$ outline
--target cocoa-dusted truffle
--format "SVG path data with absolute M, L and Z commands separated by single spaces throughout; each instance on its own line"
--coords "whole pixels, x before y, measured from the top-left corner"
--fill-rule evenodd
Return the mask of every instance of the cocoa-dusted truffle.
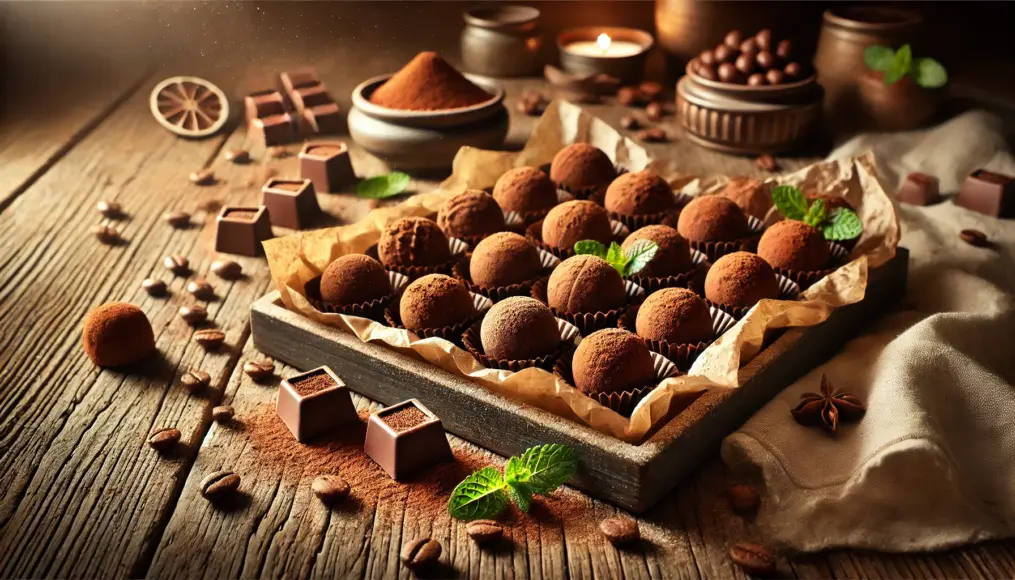
M 801 221 L 787 219 L 776 223 L 767 229 L 760 239 L 757 254 L 774 267 L 802 271 L 810 271 L 824 269 L 831 259 L 829 247 L 822 234 L 815 228 Z
M 743 238 L 749 235 L 749 228 L 745 214 L 734 202 L 724 197 L 713 195 L 696 197 L 682 209 L 679 216 L 677 227 L 679 234 L 691 242 L 705 242 L 732 241 Z
M 572 314 L 607 311 L 622 307 L 626 302 L 625 286 L 619 272 L 603 259 L 592 255 L 577 255 L 563 261 L 553 270 L 548 281 L 547 296 L 549 306 L 565 313 Z
M 542 241 L 552 247 L 561 249 L 572 250 L 576 242 L 584 240 L 594 240 L 608 245 L 613 238 L 609 216 L 604 208 L 590 201 L 576 200 L 563 203 L 550 210 L 542 224 Z
M 390 295 L 392 288 L 387 273 L 379 261 L 363 254 L 349 254 L 340 257 L 327 266 L 323 274 L 320 283 L 320 293 L 323 301 L 341 306 L 364 303 Z
M 655 172 L 648 170 L 621 174 L 611 183 L 606 192 L 604 204 L 607 210 L 623 215 L 630 216 L 665 212 L 674 208 L 675 204 L 673 193 L 669 185 Z
M 760 181 L 749 177 L 739 177 L 732 180 L 717 194 L 734 202 L 747 214 L 763 220 L 773 205 L 771 194 L 771 186 Z
M 557 321 L 548 307 L 535 299 L 527 297 L 510 297 L 494 305 L 484 317 L 480 331 L 483 348 L 486 354 L 494 359 L 505 360 L 527 360 L 549 355 L 557 349 L 561 341 Z
M 476 313 L 472 297 L 464 283 L 454 278 L 441 274 L 429 274 L 414 281 L 407 287 L 400 300 L 400 315 L 402 323 L 408 329 L 440 328 L 464 322 Z
M 435 222 L 429 219 L 418 217 L 408 217 L 396 220 L 387 226 L 381 235 L 377 248 L 380 261 L 386 266 L 437 266 L 449 261 L 451 256 L 447 238 Z
M 680 288 L 666 288 L 653 293 L 643 303 L 639 309 L 635 324 L 637 334 L 645 339 L 668 342 L 675 344 L 694 344 L 711 340 L 713 334 L 712 321 L 708 304 L 691 290 Z
M 756 254 L 745 252 L 735 252 L 719 258 L 708 271 L 705 282 L 705 297 L 717 304 L 733 307 L 751 307 L 760 300 L 778 298 L 780 293 L 775 272 L 767 262 Z
M 689 271 L 693 265 L 688 242 L 674 228 L 664 225 L 650 225 L 639 229 L 629 235 L 622 244 L 623 250 L 628 250 L 639 240 L 649 240 L 657 244 L 657 250 L 652 260 L 639 272 L 639 276 L 652 277 L 659 277 L 674 276 Z
M 616 176 L 616 170 L 612 162 L 604 152 L 597 148 L 586 143 L 576 143 L 568 146 L 557 153 L 552 161 L 550 171 L 550 178 L 559 185 L 574 191 L 606 187 Z
M 504 211 L 528 212 L 549 209 L 557 204 L 557 198 L 556 187 L 552 180 L 540 169 L 532 167 L 519 167 L 510 170 L 503 174 L 497 181 L 493 190 L 493 197 Z
M 503 211 L 493 197 L 484 191 L 476 190 L 467 190 L 448 199 L 438 211 L 437 222 L 440 227 L 448 236 L 460 238 L 484 236 L 504 230 L 505 226 Z
M 572 371 L 575 385 L 578 389 L 587 394 L 612 393 L 633 390 L 651 385 L 656 380 L 652 357 L 648 348 L 635 334 L 621 329 L 611 328 L 595 332 L 583 339 L 574 353 Z
M 98 306 L 86 316 L 83 326 L 83 349 L 95 365 L 105 367 L 117 367 L 131 364 L 145 359 L 156 351 L 153 329 L 144 312 L 138 307 L 128 303 L 113 302 Z
M 519 234 L 508 232 L 500 232 L 483 239 L 476 247 L 472 254 L 469 266 L 470 276 L 473 283 L 484 288 L 500 287 L 523 282 L 536 278 L 542 270 L 539 252 L 529 241 Z

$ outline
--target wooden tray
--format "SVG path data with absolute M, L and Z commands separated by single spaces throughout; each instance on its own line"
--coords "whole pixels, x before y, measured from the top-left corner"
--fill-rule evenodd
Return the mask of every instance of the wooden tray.
M 416 397 L 440 417 L 446 430 L 504 456 L 520 454 L 527 447 L 545 443 L 562 443 L 574 447 L 580 459 L 580 470 L 572 485 L 635 512 L 642 512 L 657 502 L 719 447 L 721 441 L 786 386 L 835 353 L 866 322 L 873 319 L 904 294 L 907 276 L 908 251 L 900 247 L 894 259 L 870 273 L 865 300 L 834 311 L 827 321 L 817 326 L 787 330 L 741 370 L 742 386 L 735 390 L 707 393 L 638 446 L 626 443 L 545 411 L 503 397 L 469 381 L 421 361 L 374 344 L 364 343 L 352 335 L 317 323 L 284 308 L 276 291 L 252 304 L 251 320 L 254 343 L 259 351 L 304 371 L 327 364 L 355 391 L 388 405 Z

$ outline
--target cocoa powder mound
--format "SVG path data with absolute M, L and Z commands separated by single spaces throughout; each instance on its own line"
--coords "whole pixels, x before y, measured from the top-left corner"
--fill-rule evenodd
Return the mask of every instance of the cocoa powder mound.
M 472 106 L 490 100 L 493 96 L 471 82 L 436 53 L 429 52 L 420 52 L 417 56 L 372 93 L 369 99 L 374 104 L 392 109 L 424 111 L 453 109 Z

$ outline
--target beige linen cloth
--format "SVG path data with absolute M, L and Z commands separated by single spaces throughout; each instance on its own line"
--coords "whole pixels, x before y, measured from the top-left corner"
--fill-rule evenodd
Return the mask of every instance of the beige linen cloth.
M 900 245 L 911 250 L 908 295 L 894 311 L 872 324 L 837 355 L 786 389 L 723 443 L 722 456 L 735 478 L 753 480 L 763 487 L 763 500 L 756 521 L 766 542 L 782 547 L 810 551 L 844 546 L 897 552 L 927 550 L 1015 535 L 1015 321 L 1012 295 L 1015 289 L 1015 220 L 998 220 L 965 210 L 948 201 L 931 207 L 899 206 L 903 235 Z M 886 190 L 892 192 L 911 170 L 939 176 L 943 193 L 957 192 L 967 173 L 979 166 L 1015 175 L 1015 160 L 1006 149 L 999 120 L 985 112 L 971 112 L 930 130 L 904 134 L 859 136 L 833 152 L 832 159 L 874 150 Z M 797 424 L 789 414 L 803 392 L 817 392 L 823 372 L 835 387 L 857 394 L 869 409 L 860 423 L 842 425 L 836 437 Z M 976 248 L 961 241 L 957 233 L 964 228 L 980 229 L 996 244 L 992 249 Z

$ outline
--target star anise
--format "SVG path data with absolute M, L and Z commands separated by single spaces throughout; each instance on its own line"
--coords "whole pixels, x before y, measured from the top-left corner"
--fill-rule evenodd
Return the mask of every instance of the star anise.
M 865 407 L 856 396 L 839 390 L 833 390 L 829 381 L 826 376 L 822 375 L 820 393 L 806 393 L 802 395 L 799 403 L 792 411 L 792 415 L 798 423 L 808 426 L 818 426 L 832 435 L 836 432 L 840 421 L 849 422 L 858 421 L 865 413 Z

